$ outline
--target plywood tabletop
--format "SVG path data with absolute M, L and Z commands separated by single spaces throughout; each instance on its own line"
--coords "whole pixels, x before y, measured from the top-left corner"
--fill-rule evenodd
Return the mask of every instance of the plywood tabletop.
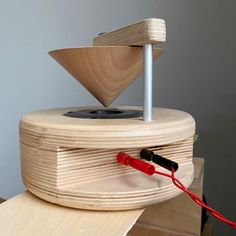
M 39 199 L 30 193 L 28 192 L 24 192 L 0 205 L 0 236 L 11 236 L 15 235 L 20 236 L 48 236 L 46 235 L 55 236 L 66 236 L 64 235 L 72 236 L 76 235 L 77 236 L 83 235 L 90 236 L 98 235 L 107 236 L 111 235 L 116 236 L 126 235 L 143 211 L 143 209 L 128 211 L 105 212 L 93 211 L 87 211 L 68 208 L 55 205 Z

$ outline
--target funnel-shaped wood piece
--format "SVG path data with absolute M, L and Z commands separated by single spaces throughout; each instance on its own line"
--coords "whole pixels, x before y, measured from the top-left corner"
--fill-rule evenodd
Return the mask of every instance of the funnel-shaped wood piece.
M 99 101 L 106 107 L 110 105 L 143 71 L 143 47 L 117 46 L 105 46 L 103 47 L 90 47 L 80 48 L 62 49 L 49 52 L 50 55 L 60 64 L 77 80 Z M 153 55 L 154 59 L 158 58 L 162 53 L 162 49 L 153 49 Z

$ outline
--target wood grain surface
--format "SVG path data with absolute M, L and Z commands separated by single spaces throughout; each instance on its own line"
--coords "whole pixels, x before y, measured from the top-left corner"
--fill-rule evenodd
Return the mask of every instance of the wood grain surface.
M 117 163 L 116 156 L 121 150 L 138 157 L 141 148 L 148 148 L 179 163 L 179 168 L 177 175 L 187 187 L 191 184 L 193 177 L 192 153 L 193 147 L 193 136 L 195 132 L 195 122 L 189 114 L 180 111 L 161 108 L 154 108 L 154 118 L 152 122 L 144 122 L 141 118 L 129 119 L 90 119 L 74 118 L 63 116 L 66 111 L 73 110 L 74 108 L 63 108 L 30 113 L 22 118 L 20 125 L 21 168 L 23 180 L 28 190 L 47 201 L 76 208 L 99 210 L 115 210 L 134 209 L 166 200 L 180 194 L 179 190 L 175 188 L 169 179 L 156 175 L 151 177 L 130 168 Z M 138 107 L 127 107 L 131 109 L 141 109 Z M 75 108 L 77 110 L 82 108 Z
M 42 149 L 60 147 L 75 148 L 104 149 L 127 148 L 133 148 L 157 146 L 171 144 L 181 141 L 191 137 L 195 134 L 195 121 L 188 113 L 176 110 L 161 108 L 153 108 L 153 118 L 152 122 L 146 122 L 141 119 L 143 118 L 119 119 L 91 119 L 73 118 L 61 115 L 69 111 L 74 111 L 82 109 L 87 109 L 88 107 L 81 107 L 79 108 L 66 108 L 47 110 L 29 113 L 22 118 L 20 124 L 20 138 L 22 142 L 32 146 L 42 147 Z M 142 110 L 142 107 L 117 107 L 121 109 L 133 109 Z M 89 107 L 93 110 L 99 107 Z
M 22 168 L 25 174 L 30 176 L 29 181 L 36 176 L 46 180 L 38 183 L 42 188 L 46 184 L 52 187 L 56 185 L 61 188 L 69 186 L 73 184 L 101 180 L 108 177 L 113 177 L 135 173 L 137 171 L 130 168 L 125 168 L 116 161 L 116 155 L 120 152 L 126 152 L 133 156 L 139 157 L 140 148 L 124 149 L 96 149 L 74 148 L 75 149 L 58 147 L 56 151 L 39 149 L 36 148 L 23 143 L 21 143 Z M 180 163 L 187 163 L 192 161 L 193 140 L 190 138 L 188 139 L 174 144 L 151 147 L 149 149 L 161 155 Z
M 24 192 L 0 205 L 0 235 L 7 236 L 29 236 L 33 235 L 38 236 L 62 236 L 66 235 L 75 236 L 83 236 L 81 235 L 91 236 L 95 235 L 108 236 L 112 235 L 117 236 L 126 235 L 129 230 L 128 236 L 158 235 L 165 236 L 193 235 L 196 236 L 199 231 L 200 221 L 200 212 L 198 206 L 187 198 L 184 194 L 165 202 L 146 209 L 142 215 L 143 209 L 128 211 L 116 211 L 112 212 L 100 211 L 90 211 L 74 209 L 51 204 L 38 198 L 28 192 Z M 201 195 L 202 187 L 202 168 L 198 168 L 194 162 L 195 167 L 194 186 L 191 190 Z M 141 214 L 137 225 L 130 231 L 130 229 Z
M 52 204 L 42 200 L 34 196 L 28 192 L 20 194 L 0 205 L 0 236 L 7 236 L 64 236 L 66 235 L 71 236 L 93 236 L 97 235 L 104 236 L 111 236 L 109 235 L 120 236 L 125 235 L 143 212 L 143 209 L 128 211 L 105 212 L 89 211 L 67 208 Z
M 161 43 L 166 41 L 166 29 L 165 22 L 163 19 L 153 18 L 148 18 L 150 19 L 145 19 L 136 23 L 129 25 L 113 31 L 102 34 L 94 38 L 93 43 L 93 45 L 99 46 L 116 45 L 124 45 L 122 46 L 129 45 L 138 45 L 140 46 L 144 44 L 156 44 Z
M 141 47 L 115 46 L 117 47 L 110 46 L 112 47 L 95 47 L 73 48 L 62 49 L 49 52 L 50 55 L 74 77 L 78 81 L 99 101 L 106 107 L 110 105 L 143 71 L 143 50 Z M 163 50 L 154 48 L 153 53 L 154 60 L 160 56 Z
M 157 175 L 151 177 L 139 172 L 127 175 L 123 175 L 115 177 L 107 178 L 97 181 L 93 181 L 85 183 L 80 183 L 69 186 L 65 188 L 59 188 L 55 190 L 52 188 L 42 188 L 38 183 L 46 181 L 39 176 L 34 176 L 34 178 L 23 171 L 24 183 L 28 190 L 29 190 L 37 196 L 47 201 L 61 205 L 80 209 L 99 210 L 111 211 L 144 208 L 146 206 L 165 201 L 178 195 L 182 192 L 174 186 L 170 180 L 164 177 Z M 194 173 L 192 162 L 180 164 L 177 176 L 185 186 L 189 186 L 193 179 L 193 171 Z M 161 168 L 160 170 L 164 172 L 168 172 Z
M 31 147 L 25 144 L 21 144 L 21 157 L 22 175 L 24 183 L 29 190 L 36 195 L 48 201 L 63 205 L 77 208 L 99 210 L 116 210 L 133 209 L 143 207 L 147 205 L 163 201 L 178 195 L 180 192 L 172 183 L 169 179 L 161 176 L 154 176 L 150 177 L 137 171 L 119 164 L 116 160 L 116 156 L 118 152 L 123 151 L 138 157 L 139 149 L 96 149 L 74 149 L 58 148 L 56 152 Z M 154 147 L 150 148 L 155 152 L 178 162 L 179 168 L 177 175 L 187 187 L 192 181 L 193 174 L 192 157 L 193 138 L 189 139 L 172 145 Z M 167 171 L 155 165 L 158 170 Z

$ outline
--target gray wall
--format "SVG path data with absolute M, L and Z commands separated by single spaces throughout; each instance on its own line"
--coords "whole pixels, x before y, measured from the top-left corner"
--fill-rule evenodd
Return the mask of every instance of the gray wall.
M 18 145 L 18 122 L 24 114 L 34 110 L 56 107 L 99 104 L 76 81 L 47 55 L 47 51 L 58 48 L 91 45 L 91 40 L 97 33 L 110 30 L 115 27 L 149 17 L 160 17 L 166 20 L 168 42 L 162 46 L 166 51 L 155 67 L 155 105 L 169 107 L 187 111 L 195 117 L 197 124 L 197 131 L 200 136 L 195 148 L 195 155 L 206 158 L 205 173 L 205 191 L 209 204 L 218 209 L 229 218 L 236 220 L 236 191 L 234 183 L 236 176 L 235 167 L 236 163 L 234 146 L 236 145 L 236 101 L 235 78 L 236 29 L 235 25 L 236 15 L 236 0 L 181 0 L 177 1 L 165 0 L 102 0 L 98 1 L 84 0 L 19 1 L 15 0 L 5 1 L 1 0 L 0 17 L 0 72 L 1 76 L 0 97 L 1 114 L 0 119 L 0 197 L 9 198 L 24 190 L 20 176 L 19 150 Z M 142 80 L 138 79 L 114 104 L 126 104 L 129 100 L 129 105 L 142 104 Z M 233 230 L 222 223 L 216 223 L 216 235 L 233 235 Z

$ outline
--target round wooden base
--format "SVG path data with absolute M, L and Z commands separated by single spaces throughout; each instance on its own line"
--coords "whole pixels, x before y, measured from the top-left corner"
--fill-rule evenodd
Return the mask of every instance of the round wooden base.
M 24 142 L 31 143 L 32 146 L 57 146 L 68 147 L 109 149 L 114 148 L 130 148 L 164 145 L 181 141 L 193 136 L 195 132 L 195 122 L 191 115 L 185 112 L 171 109 L 159 108 L 153 108 L 153 118 L 152 122 L 144 122 L 142 117 L 134 119 L 92 119 L 74 118 L 63 116 L 64 113 L 70 111 L 89 108 L 87 107 L 82 107 L 80 108 L 66 108 L 47 110 L 30 113 L 24 116 L 20 123 L 20 131 L 21 139 L 24 139 Z M 131 109 L 142 110 L 142 107 L 118 107 L 121 109 Z
M 25 181 L 24 182 L 27 189 L 37 196 L 47 201 L 57 204 L 69 207 L 92 210 L 124 210 L 142 208 L 148 205 L 150 205 L 168 200 L 178 195 L 183 192 L 174 186 L 170 179 L 159 175 L 149 176 L 138 172 L 128 175 L 115 177 L 87 183 L 78 184 L 74 186 L 70 186 L 58 192 L 53 191 L 53 192 L 38 188 Z M 193 163 L 188 163 L 186 164 L 181 164 L 176 176 L 187 188 L 190 185 L 193 179 L 194 172 Z M 162 168 L 160 168 L 161 171 L 168 172 Z
M 139 118 L 104 120 L 100 119 L 96 120 L 66 117 L 62 115 L 68 111 L 80 108 L 64 108 L 30 113 L 21 119 L 20 128 L 21 162 L 23 180 L 27 188 L 33 193 L 41 198 L 54 203 L 70 207 L 95 210 L 120 210 L 140 208 L 152 204 L 167 200 L 181 193 L 168 178 L 156 175 L 148 176 L 133 169 L 117 162 L 116 156 L 121 150 L 139 158 L 139 153 L 142 148 L 148 148 L 159 154 L 171 159 L 179 163 L 179 168 L 176 175 L 185 186 L 189 186 L 192 181 L 194 172 L 192 163 L 193 137 L 195 130 L 195 122 L 189 114 L 179 111 L 160 108 L 154 108 L 154 118 L 152 122 L 145 122 Z M 160 171 L 169 172 L 161 168 L 156 166 Z M 136 107 L 132 109 L 141 109 Z

